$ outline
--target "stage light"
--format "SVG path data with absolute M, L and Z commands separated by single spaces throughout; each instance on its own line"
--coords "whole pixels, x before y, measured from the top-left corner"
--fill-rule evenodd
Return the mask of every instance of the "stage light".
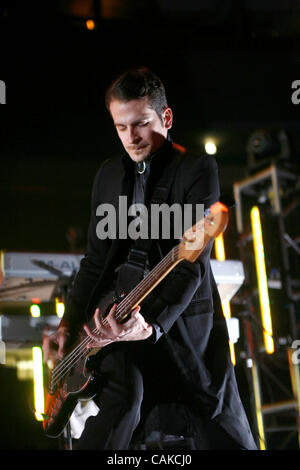
M 215 247 L 216 259 L 223 262 L 225 259 L 225 253 L 224 244 L 223 233 L 220 233 L 215 239 Z
M 43 366 L 42 351 L 41 347 L 36 346 L 32 348 L 33 368 L 34 390 L 35 415 L 38 421 L 42 421 L 44 412 L 44 394 L 43 371 Z
M 233 320 L 231 317 L 230 301 L 226 299 L 222 299 L 222 308 L 224 316 L 226 320 L 228 329 L 229 337 L 229 345 L 232 364 L 234 365 L 236 364 L 236 360 L 234 344 L 237 340 L 235 332 L 233 336 L 233 329 L 230 327 L 234 325 L 230 321 Z M 215 249 L 216 259 L 221 262 L 225 262 L 225 251 L 223 234 L 222 233 L 217 237 L 215 239 Z M 238 319 L 237 322 L 238 324 Z
M 87 19 L 85 25 L 86 23 L 86 28 L 89 30 L 94 30 L 95 28 L 95 23 L 93 19 Z
M 238 340 L 239 336 L 240 335 L 236 333 L 239 332 L 239 326 L 238 329 L 235 321 L 236 320 L 238 324 L 238 319 L 234 319 L 231 316 L 230 300 L 223 299 L 222 302 L 222 307 L 224 316 L 226 320 L 228 330 L 230 354 L 232 363 L 235 367 L 236 361 L 236 360 L 234 344 Z
M 64 314 L 65 310 L 65 304 L 62 302 L 58 300 L 60 299 L 56 299 L 56 313 L 59 318 L 62 318 Z
M 215 155 L 217 151 L 217 147 L 214 141 L 212 140 L 208 140 L 206 141 L 205 142 L 205 152 L 210 155 Z
M 230 351 L 231 361 L 234 367 L 236 364 L 236 358 L 234 344 L 230 339 L 229 344 Z
M 40 317 L 41 312 L 40 307 L 38 304 L 32 304 L 30 307 L 30 313 L 32 317 L 36 318 Z
M 289 139 L 285 130 L 273 130 L 262 129 L 254 131 L 248 140 L 247 147 L 248 173 L 253 173 L 269 166 L 274 163 L 283 167 L 289 168 L 291 164 L 290 159 L 290 144 Z
M 258 283 L 259 297 L 262 321 L 263 329 L 264 329 L 263 333 L 265 349 L 268 354 L 272 354 L 274 351 L 274 344 L 272 336 L 273 335 L 271 314 L 266 271 L 264 249 L 261 225 L 260 215 L 258 207 L 254 206 L 251 210 L 251 222 L 253 237 L 255 260 Z
M 25 380 L 32 379 L 33 375 L 33 361 L 31 360 L 18 360 L 16 364 L 17 374 L 17 378 L 20 380 Z

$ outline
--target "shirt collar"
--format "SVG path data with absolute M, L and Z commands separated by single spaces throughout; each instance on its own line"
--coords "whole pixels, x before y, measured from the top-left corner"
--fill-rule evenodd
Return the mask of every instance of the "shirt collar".
M 162 164 L 162 156 L 170 151 L 173 145 L 173 142 L 171 138 L 168 133 L 167 137 L 159 148 L 144 160 L 146 166 L 146 170 L 149 170 Z M 122 155 L 122 160 L 126 170 L 131 171 L 137 170 L 137 165 L 129 156 L 127 152 Z

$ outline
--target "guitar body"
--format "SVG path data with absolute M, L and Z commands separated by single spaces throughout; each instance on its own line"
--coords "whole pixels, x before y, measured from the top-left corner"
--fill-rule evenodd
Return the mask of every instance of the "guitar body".
M 97 388 L 97 378 L 93 376 L 92 370 L 93 356 L 78 360 L 72 369 L 59 381 L 55 385 L 53 390 L 47 392 L 45 404 L 45 414 L 43 424 L 45 434 L 49 437 L 58 437 L 64 429 L 79 400 L 85 400 L 93 398 L 96 394 Z
M 46 394 L 44 419 L 43 422 L 43 428 L 47 437 L 58 437 L 63 431 L 79 400 L 87 400 L 93 398 L 97 392 L 97 385 L 99 388 L 99 378 L 95 377 L 94 372 L 95 357 L 97 353 L 97 362 L 102 351 L 96 348 L 90 351 L 88 356 L 85 354 L 81 355 L 77 355 L 76 361 L 66 358 L 66 365 L 61 368 L 67 371 L 61 380 L 53 381 L 51 372 L 49 383 L 51 383 Z M 99 306 L 101 310 L 109 310 L 114 293 L 114 288 L 105 290 L 99 302 Z M 80 343 L 80 340 L 72 346 L 71 357 Z M 71 362 L 73 364 L 72 368 L 68 367 Z M 63 364 L 61 363 L 57 365 L 58 368 Z

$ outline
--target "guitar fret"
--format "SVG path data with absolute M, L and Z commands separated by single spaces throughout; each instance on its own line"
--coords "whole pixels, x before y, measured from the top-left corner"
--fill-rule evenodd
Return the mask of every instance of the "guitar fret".
M 135 287 L 130 293 L 118 306 L 116 310 L 116 319 L 122 319 L 127 314 L 128 314 L 133 307 L 146 293 L 149 289 L 154 283 L 156 281 L 174 264 L 175 252 L 175 248 L 165 256 L 165 258 Z

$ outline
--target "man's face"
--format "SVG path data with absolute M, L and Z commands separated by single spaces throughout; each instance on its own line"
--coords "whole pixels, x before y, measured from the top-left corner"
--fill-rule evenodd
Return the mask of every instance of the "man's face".
M 172 112 L 170 108 L 166 108 L 163 113 L 161 121 L 155 110 L 149 106 L 148 98 L 147 97 L 126 102 L 116 100 L 112 100 L 110 107 L 110 112 L 120 139 L 125 149 L 133 161 L 138 162 L 143 160 L 158 149 L 167 137 L 168 130 L 172 125 Z

